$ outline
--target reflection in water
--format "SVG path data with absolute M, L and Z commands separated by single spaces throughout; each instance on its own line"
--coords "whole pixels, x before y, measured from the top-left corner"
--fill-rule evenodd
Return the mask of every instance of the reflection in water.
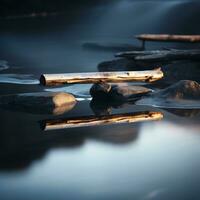
M 199 189 L 200 179 L 199 173 L 200 163 L 199 159 L 200 150 L 199 123 L 195 124 L 186 117 L 173 116 L 163 111 L 165 118 L 158 122 L 148 122 L 144 123 L 86 127 L 51 131 L 45 134 L 38 125 L 38 121 L 50 116 L 38 116 L 26 113 L 14 112 L 6 110 L 1 110 L 0 130 L 0 195 L 2 199 L 41 199 L 41 195 L 45 199 L 134 199 L 155 198 L 165 200 L 200 199 Z M 0 35 L 0 59 L 8 60 L 10 65 L 23 66 L 16 72 L 22 74 L 62 73 L 94 71 L 97 64 L 103 61 L 113 59 L 113 51 L 93 51 L 81 47 L 83 41 L 99 41 L 123 43 L 137 45 L 132 36 L 141 33 L 162 33 L 199 34 L 200 29 L 199 22 L 199 2 L 178 1 L 140 1 L 118 0 L 95 6 L 96 1 L 92 1 L 94 6 L 80 7 L 79 12 L 73 12 L 73 8 L 64 16 L 0 21 L 1 26 Z M 0 88 L 8 93 L 12 91 L 20 93 L 38 91 L 42 88 L 29 85 L 2 84 Z M 185 64 L 188 70 L 182 70 L 183 66 L 176 63 L 168 67 L 172 72 L 169 76 L 176 80 L 177 71 L 182 72 L 182 77 L 197 76 L 194 80 L 198 80 L 199 73 L 191 73 L 191 65 Z M 63 117 L 86 115 L 92 114 L 87 101 L 83 101 L 76 104 L 79 109 L 75 108 Z M 112 112 L 136 111 L 141 106 L 133 106 L 114 110 Z M 164 46 L 172 48 L 189 48 L 189 45 L 172 43 Z M 26 80 L 36 82 L 34 77 L 21 78 L 17 77 L 6 77 L 18 79 L 16 81 Z M 81 95 L 77 92 L 77 98 L 89 98 L 87 88 Z M 147 48 L 155 49 L 164 45 L 148 43 Z M 80 85 L 69 87 L 72 93 L 79 91 Z M 6 73 L 16 73 L 13 69 L 9 68 Z M 66 87 L 56 89 L 68 92 Z M 145 65 L 139 65 L 135 66 L 139 69 Z M 74 9 L 78 4 L 74 2 Z M 198 48 L 198 44 L 191 47 Z M 198 62 L 195 68 L 199 68 Z
M 42 122 L 42 127 L 45 131 L 52 130 L 70 128 L 79 127 L 92 126 L 103 125 L 107 125 L 121 123 L 131 123 L 138 122 L 155 120 L 159 120 L 163 118 L 163 116 L 161 112 L 142 112 L 138 113 L 134 113 L 120 114 L 101 116 L 97 116 L 99 117 L 94 116 L 76 117 L 74 118 L 62 119 L 46 120 Z

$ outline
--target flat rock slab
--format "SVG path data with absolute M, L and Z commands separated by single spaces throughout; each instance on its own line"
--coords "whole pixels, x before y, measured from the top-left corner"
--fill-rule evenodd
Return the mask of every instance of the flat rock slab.
M 128 101 L 134 99 L 139 98 L 151 92 L 152 92 L 152 90 L 148 88 L 141 86 L 127 86 L 129 85 L 124 86 L 116 85 L 112 85 L 105 83 L 101 83 L 99 84 L 95 84 L 91 87 L 90 92 L 90 93 L 94 100 L 95 99 L 99 100 L 102 99 L 107 99 L 113 103 L 119 101 Z
M 145 95 L 151 92 L 152 92 L 152 90 L 148 88 L 141 86 L 113 86 L 110 92 L 110 95 L 113 100 L 118 101 L 125 101 L 133 99 L 140 98 Z
M 76 100 L 74 96 L 68 93 L 60 92 L 39 92 L 37 93 L 28 93 L 9 95 L 4 95 L 0 97 L 0 106 L 11 110 L 15 110 L 36 114 L 53 114 L 57 115 L 62 114 L 70 110 L 75 106 L 76 102 Z

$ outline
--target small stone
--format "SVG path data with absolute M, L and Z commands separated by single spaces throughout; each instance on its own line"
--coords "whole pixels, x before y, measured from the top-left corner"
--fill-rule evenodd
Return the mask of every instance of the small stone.
M 92 86 L 90 90 L 90 92 L 91 96 L 95 99 L 104 99 L 108 98 L 110 90 L 111 90 L 111 85 L 103 82 L 99 83 L 97 83 Z

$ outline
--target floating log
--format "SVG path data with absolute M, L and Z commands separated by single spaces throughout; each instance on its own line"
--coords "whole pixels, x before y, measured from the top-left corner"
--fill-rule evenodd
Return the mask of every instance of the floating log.
M 162 61 L 161 62 L 180 60 L 200 60 L 200 50 L 196 49 L 190 50 L 179 50 L 173 49 L 171 50 L 161 50 L 143 51 L 137 51 L 125 52 L 121 52 L 115 55 L 117 57 L 123 57 L 135 60 L 136 61 L 156 62 Z
M 93 116 L 77 117 L 66 119 L 48 120 L 42 121 L 41 126 L 42 124 L 42 129 L 46 131 L 51 130 L 63 129 L 67 128 L 84 127 L 88 126 L 105 125 L 123 123 L 129 123 L 146 121 L 155 120 L 159 120 L 163 118 L 163 114 L 160 112 L 139 112 L 137 113 L 133 113 L 119 114 L 102 116 L 96 117 L 98 116 Z
M 98 72 L 80 73 L 76 73 L 56 74 L 45 74 L 41 75 L 40 79 L 40 83 L 43 85 L 59 85 L 64 84 L 85 83 L 89 83 L 110 82 L 122 82 L 141 81 L 152 82 L 160 79 L 163 77 L 163 73 L 159 67 L 158 69 L 142 71 L 132 71 L 112 72 Z
M 76 102 L 76 100 L 74 96 L 68 93 L 60 92 L 38 92 L 36 93 L 24 93 L 20 94 L 6 95 L 0 96 L 0 106 L 1 106 L 8 109 L 21 111 L 30 113 L 39 114 L 52 114 L 57 115 L 62 114 L 70 110 L 75 106 Z
M 200 35 L 177 35 L 161 34 L 143 34 L 135 36 L 137 39 L 144 41 L 155 41 L 172 42 L 190 42 L 194 43 L 196 42 L 200 42 Z

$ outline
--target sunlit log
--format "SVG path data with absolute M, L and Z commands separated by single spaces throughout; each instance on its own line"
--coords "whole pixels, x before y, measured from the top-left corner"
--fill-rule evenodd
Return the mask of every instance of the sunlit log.
M 42 128 L 42 129 L 46 131 L 50 130 L 63 129 L 67 128 L 84 127 L 89 126 L 106 125 L 115 124 L 126 123 L 130 123 L 148 121 L 155 120 L 159 120 L 163 118 L 163 114 L 160 112 L 139 112 L 137 113 L 115 114 L 111 115 L 99 116 L 91 116 L 77 117 L 65 119 L 46 120 L 41 122 Z
M 157 41 L 174 42 L 200 42 L 200 35 L 177 35 L 161 34 L 143 34 L 135 36 L 137 39 L 144 41 Z
M 45 74 L 41 75 L 40 79 L 40 83 L 43 85 L 59 85 L 64 84 L 85 83 L 89 83 L 110 82 L 126 82 L 139 81 L 143 81 L 152 82 L 160 79 L 163 77 L 163 73 L 159 67 L 158 69 L 142 71 L 132 71 L 112 72 L 99 72 L 79 73 L 75 73 L 55 74 Z

